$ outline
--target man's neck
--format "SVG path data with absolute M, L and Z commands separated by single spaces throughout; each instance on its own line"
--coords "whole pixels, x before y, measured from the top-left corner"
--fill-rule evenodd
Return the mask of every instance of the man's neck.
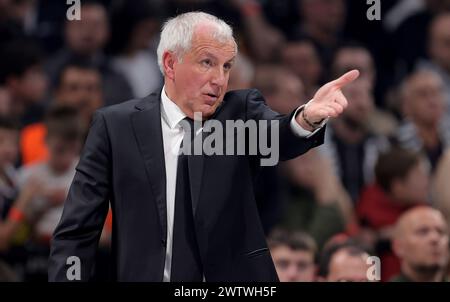
M 193 112 L 190 112 L 183 107 L 178 100 L 177 95 L 172 83 L 165 81 L 164 86 L 163 88 L 165 93 L 169 100 L 176 104 L 178 107 L 184 114 L 192 119 L 194 118 L 194 116 Z
M 363 140 L 366 135 L 366 130 L 361 127 L 349 127 L 348 124 L 341 119 L 338 119 L 334 121 L 334 127 L 333 127 L 335 131 L 337 136 L 347 143 L 350 144 L 355 144 L 359 143 Z
M 402 265 L 402 269 L 401 270 L 403 275 L 407 278 L 414 282 L 441 282 L 444 278 L 444 270 L 441 269 L 437 271 L 423 272 L 419 272 L 408 265 Z

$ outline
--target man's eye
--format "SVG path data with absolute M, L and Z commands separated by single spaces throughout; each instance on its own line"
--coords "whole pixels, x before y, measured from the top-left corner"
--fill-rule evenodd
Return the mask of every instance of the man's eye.
M 206 66 L 207 67 L 211 67 L 212 65 L 212 61 L 208 59 L 202 61 L 202 65 Z
M 224 64 L 224 69 L 226 70 L 230 70 L 232 66 L 232 64 L 231 63 L 228 63 Z

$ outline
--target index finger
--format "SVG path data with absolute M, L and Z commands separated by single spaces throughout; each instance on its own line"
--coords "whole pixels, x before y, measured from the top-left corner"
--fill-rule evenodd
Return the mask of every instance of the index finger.
M 339 89 L 348 84 L 352 82 L 358 78 L 360 73 L 359 72 L 357 69 L 355 69 L 346 73 L 337 79 L 333 81 L 332 80 L 332 85 Z

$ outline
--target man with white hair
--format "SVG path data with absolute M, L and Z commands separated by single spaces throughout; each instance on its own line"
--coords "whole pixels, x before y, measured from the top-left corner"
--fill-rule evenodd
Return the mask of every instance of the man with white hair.
M 274 144 L 279 141 L 280 160 L 293 158 L 322 143 L 326 118 L 338 116 L 348 104 L 340 89 L 358 76 L 358 71 L 352 71 L 321 88 L 306 106 L 298 108 L 288 116 L 279 115 L 266 106 L 263 98 L 257 90 L 227 91 L 228 79 L 237 51 L 231 28 L 220 19 L 206 13 L 194 12 L 180 15 L 170 20 L 164 25 L 158 50 L 159 65 L 164 76 L 164 88 L 146 97 L 99 110 L 95 116 L 66 202 L 63 216 L 54 234 L 49 264 L 49 281 L 90 280 L 96 247 L 110 202 L 113 215 L 113 253 L 115 278 L 119 281 L 273 281 L 278 280 L 267 246 L 254 198 L 253 185 L 258 167 L 255 160 L 263 157 L 262 153 L 232 155 L 225 153 L 186 155 L 184 151 L 189 142 L 208 135 L 206 129 L 211 123 L 221 126 L 230 121 L 276 121 L 279 126 Z M 202 127 L 190 134 L 194 117 Z M 215 142 L 224 148 L 230 142 Z M 269 127 L 260 131 L 275 130 Z M 232 138 L 243 138 L 233 134 Z

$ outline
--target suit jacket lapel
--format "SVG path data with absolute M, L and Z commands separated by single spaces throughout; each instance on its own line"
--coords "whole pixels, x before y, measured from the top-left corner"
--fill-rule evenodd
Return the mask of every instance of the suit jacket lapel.
M 150 184 L 156 198 L 156 204 L 162 229 L 162 240 L 166 241 L 167 231 L 166 185 L 166 177 L 164 153 L 163 140 L 162 136 L 160 99 L 161 91 L 154 93 L 145 98 L 136 105 L 137 112 L 133 113 L 131 118 L 134 132 L 142 155 L 144 159 L 146 169 Z M 191 193 L 193 212 L 195 216 L 199 201 L 204 169 L 204 155 L 202 151 L 202 155 L 189 156 L 189 172 L 191 184 Z M 210 119 L 216 119 L 224 104 L 224 101 L 216 110 L 215 114 Z M 210 134 L 202 131 L 201 135 L 197 135 L 195 139 L 202 139 L 202 144 L 206 136 Z
M 146 172 L 150 182 L 151 188 L 155 195 L 156 204 L 161 225 L 162 235 L 162 240 L 165 242 L 167 234 L 167 220 L 166 197 L 166 177 L 164 153 L 161 122 L 160 94 L 154 93 L 144 99 L 136 105 L 137 111 L 132 114 L 131 118 L 134 132 L 140 151 L 145 163 Z

